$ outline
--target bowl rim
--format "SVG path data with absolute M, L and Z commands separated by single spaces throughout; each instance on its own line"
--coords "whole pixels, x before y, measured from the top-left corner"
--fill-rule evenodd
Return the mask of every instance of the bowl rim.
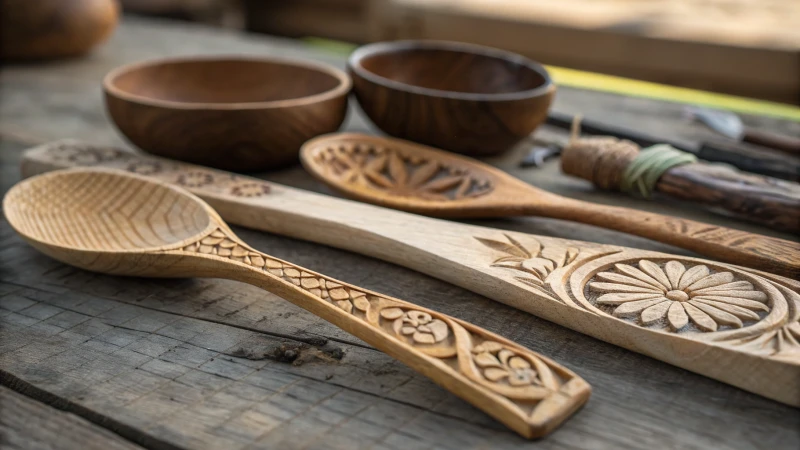
M 547 93 L 552 90 L 555 86 L 549 73 L 543 65 L 522 55 L 513 52 L 482 45 L 454 41 L 442 40 L 410 39 L 412 40 L 385 41 L 372 43 L 361 46 L 352 52 L 348 59 L 348 68 L 359 76 L 374 83 L 417 94 L 454 99 L 478 101 L 507 101 L 527 99 L 537 97 Z M 371 56 L 410 49 L 441 50 L 475 54 L 518 64 L 536 72 L 544 78 L 544 82 L 535 88 L 511 92 L 499 93 L 476 93 L 449 91 L 423 87 L 393 80 L 377 74 L 368 70 L 361 64 L 364 59 Z
M 311 60 L 279 57 L 262 57 L 255 55 L 248 55 L 205 55 L 170 57 L 149 59 L 123 65 L 113 69 L 104 76 L 102 83 L 103 89 L 107 95 L 144 105 L 186 110 L 236 110 L 281 108 L 308 105 L 347 95 L 352 87 L 352 80 L 346 72 L 331 65 Z M 332 76 L 339 82 L 335 87 L 316 94 L 288 99 L 268 101 L 240 102 L 221 103 L 217 102 L 188 102 L 160 99 L 131 93 L 116 86 L 115 81 L 120 76 L 143 68 L 172 63 L 207 62 L 233 62 L 273 63 L 310 69 Z

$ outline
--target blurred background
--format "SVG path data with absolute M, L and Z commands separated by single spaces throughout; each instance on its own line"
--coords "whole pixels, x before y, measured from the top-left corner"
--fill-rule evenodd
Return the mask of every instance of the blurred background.
M 444 39 L 488 45 L 520 53 L 543 63 L 561 68 L 559 79 L 578 76 L 568 71 L 573 69 L 791 104 L 800 106 L 800 1 L 792 0 L 291 0 L 120 0 L 125 13 L 178 19 L 233 29 L 306 39 L 317 45 L 359 44 L 376 41 L 410 38 Z

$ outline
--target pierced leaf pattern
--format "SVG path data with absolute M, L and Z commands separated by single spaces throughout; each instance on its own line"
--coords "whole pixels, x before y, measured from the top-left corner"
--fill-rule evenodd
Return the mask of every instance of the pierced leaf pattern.
M 445 165 L 440 162 L 407 155 L 398 149 L 388 147 L 357 145 L 343 145 L 324 148 L 315 155 L 316 162 L 330 175 L 345 183 L 379 190 L 387 194 L 435 200 L 457 200 L 481 196 L 491 191 L 494 187 L 490 181 L 474 175 L 467 168 Z

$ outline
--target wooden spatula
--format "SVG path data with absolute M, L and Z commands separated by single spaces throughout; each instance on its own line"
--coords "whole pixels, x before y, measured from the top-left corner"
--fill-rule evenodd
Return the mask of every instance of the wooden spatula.
M 337 247 L 392 262 L 441 279 L 580 332 L 791 405 L 800 405 L 800 282 L 764 272 L 689 257 L 545 237 L 449 222 L 321 195 L 255 179 L 158 158 L 139 156 L 113 149 L 92 147 L 66 140 L 27 151 L 22 166 L 24 176 L 77 165 L 94 165 L 119 168 L 183 186 L 209 202 L 229 223 Z
M 575 221 L 640 236 L 684 248 L 721 261 L 769 271 L 795 279 L 800 278 L 800 243 L 760 235 L 699 222 L 626 208 L 597 204 L 563 197 L 534 187 L 498 169 L 473 159 L 402 140 L 349 133 L 339 133 L 316 138 L 306 142 L 301 151 L 301 160 L 308 171 L 331 187 L 349 197 L 379 205 L 430 216 L 450 218 L 466 218 L 532 215 Z

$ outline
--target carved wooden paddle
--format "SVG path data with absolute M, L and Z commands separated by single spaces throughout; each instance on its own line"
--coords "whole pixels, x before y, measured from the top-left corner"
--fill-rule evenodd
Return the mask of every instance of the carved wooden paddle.
M 391 355 L 494 417 L 525 437 L 540 437 L 551 431 L 580 407 L 590 396 L 590 386 L 566 368 L 521 346 L 473 325 L 424 308 L 351 285 L 272 257 L 253 249 L 237 238 L 211 207 L 185 190 L 155 180 L 113 169 L 78 168 L 41 175 L 19 183 L 9 191 L 3 202 L 3 208 L 10 225 L 38 250 L 60 261 L 89 270 L 120 275 L 164 277 L 220 277 L 249 283 L 274 293 L 323 318 Z
M 575 221 L 636 235 L 673 245 L 722 261 L 760 269 L 795 278 L 800 278 L 800 243 L 755 234 L 693 221 L 625 208 L 603 205 L 566 198 L 536 188 L 500 170 L 476 160 L 402 140 L 349 133 L 342 133 L 315 138 L 303 145 L 301 160 L 308 171 L 329 186 L 349 197 L 383 206 L 436 217 L 465 218 L 533 215 Z
M 72 141 L 63 141 L 28 150 L 21 165 L 25 176 L 75 165 L 97 165 L 123 169 L 181 185 L 205 199 L 230 223 L 333 246 L 389 261 L 446 281 L 575 330 L 791 405 L 800 405 L 800 282 L 775 275 L 695 258 L 525 234 L 438 220 L 299 190 L 253 178 L 152 157 L 144 157 L 114 149 L 89 146 Z

